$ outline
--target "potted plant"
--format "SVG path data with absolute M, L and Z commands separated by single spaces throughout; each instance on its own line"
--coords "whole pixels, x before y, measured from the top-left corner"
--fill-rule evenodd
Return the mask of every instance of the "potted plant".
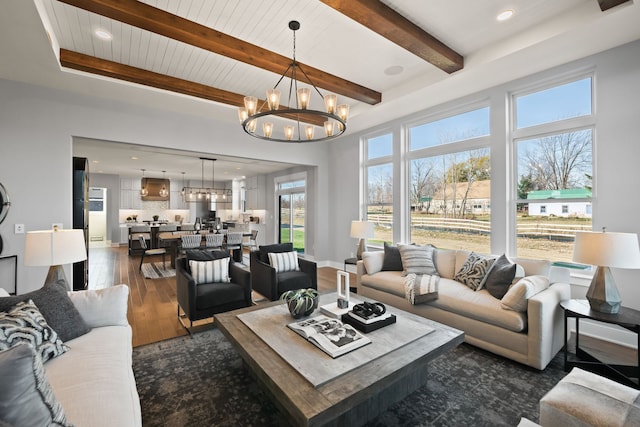
M 154 222 L 157 222 L 159 218 L 159 215 L 153 215 L 152 217 Z
M 127 222 L 129 222 L 133 221 L 133 218 L 130 216 L 129 215 L 126 219 Z
M 301 317 L 310 315 L 318 306 L 318 298 L 319 294 L 317 290 L 310 288 L 305 289 L 300 289 L 287 291 L 281 295 L 280 299 L 286 302 L 288 308 L 292 316 L 296 319 Z

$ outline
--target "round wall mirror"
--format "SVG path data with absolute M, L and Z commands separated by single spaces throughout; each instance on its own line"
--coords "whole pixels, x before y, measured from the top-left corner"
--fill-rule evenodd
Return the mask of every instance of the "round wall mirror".
M 0 223 L 2 223 L 6 217 L 10 206 L 9 197 L 7 192 L 4 186 L 0 183 Z

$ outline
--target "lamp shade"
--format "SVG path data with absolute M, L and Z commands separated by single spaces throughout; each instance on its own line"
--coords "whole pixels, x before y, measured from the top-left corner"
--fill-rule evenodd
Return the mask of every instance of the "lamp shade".
M 351 224 L 350 237 L 363 239 L 373 237 L 374 235 L 374 223 L 367 221 L 352 221 Z
M 51 230 L 27 232 L 25 243 L 25 251 L 24 264 L 27 266 L 50 266 L 67 264 L 84 260 L 87 258 L 83 230 L 77 229 L 70 229 L 68 230 Z
M 575 240 L 573 256 L 573 261 L 580 263 L 606 267 L 635 269 L 640 268 L 640 251 L 637 234 L 633 233 L 601 232 L 577 232 Z

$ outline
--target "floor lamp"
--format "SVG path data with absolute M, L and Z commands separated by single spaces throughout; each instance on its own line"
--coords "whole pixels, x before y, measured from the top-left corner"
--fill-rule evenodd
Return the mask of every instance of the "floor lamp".
M 62 265 L 76 262 L 86 260 L 87 256 L 83 230 L 77 229 L 61 230 L 54 226 L 54 230 L 36 231 L 26 232 L 24 266 L 50 266 L 49 270 L 45 280 L 45 284 L 52 283 L 63 280 L 68 290 L 72 290 L 65 275 Z
M 638 236 L 634 233 L 626 233 L 606 232 L 603 227 L 603 232 L 577 232 L 576 235 L 573 256 L 573 262 L 593 265 L 597 267 L 586 295 L 592 310 L 604 313 L 617 314 L 622 303 L 610 268 L 620 268 L 635 269 L 640 268 L 640 249 L 638 243 Z
M 357 253 L 357 259 L 360 260 L 362 259 L 362 254 L 366 249 L 366 239 L 374 236 L 374 223 L 367 221 L 352 221 L 351 226 L 350 237 L 360 239 L 358 248 Z

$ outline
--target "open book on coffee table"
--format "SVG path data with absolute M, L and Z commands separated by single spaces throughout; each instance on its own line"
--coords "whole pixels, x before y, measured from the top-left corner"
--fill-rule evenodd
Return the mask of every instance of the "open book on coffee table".
M 318 347 L 333 358 L 340 356 L 365 345 L 371 343 L 371 340 L 359 332 L 350 325 L 344 323 L 337 319 L 321 315 L 315 317 L 288 324 L 288 327 Z

